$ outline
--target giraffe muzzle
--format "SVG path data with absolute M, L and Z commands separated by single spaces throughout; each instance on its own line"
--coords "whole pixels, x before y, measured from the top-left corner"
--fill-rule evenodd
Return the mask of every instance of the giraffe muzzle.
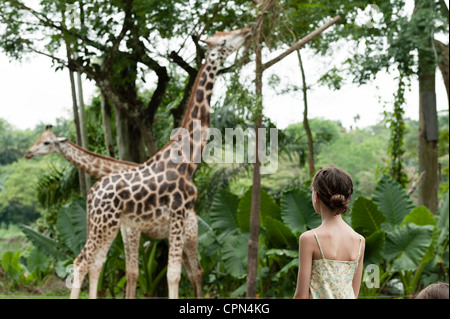
M 27 152 L 24 156 L 25 159 L 30 159 L 34 157 L 33 153 L 29 152 Z

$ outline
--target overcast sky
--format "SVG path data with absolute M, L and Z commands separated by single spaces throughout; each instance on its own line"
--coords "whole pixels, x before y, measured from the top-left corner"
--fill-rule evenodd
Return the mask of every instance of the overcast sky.
M 72 119 L 72 103 L 68 70 L 55 72 L 49 58 L 41 56 L 31 56 L 20 63 L 15 61 L 10 62 L 6 56 L 0 52 L 0 116 L 19 129 L 33 128 L 39 123 L 54 124 L 56 118 L 61 117 Z M 310 118 L 317 117 L 341 121 L 344 126 L 348 128 L 352 126 L 365 127 L 375 124 L 383 119 L 383 104 L 379 100 L 380 95 L 383 102 L 388 102 L 388 111 L 392 110 L 391 103 L 397 84 L 394 79 L 394 75 L 380 74 L 373 83 L 359 87 L 348 83 L 340 91 L 332 91 L 325 87 L 312 85 L 308 97 Z M 264 90 L 264 112 L 281 130 L 290 124 L 301 122 L 303 115 L 303 104 L 301 92 L 291 93 L 287 95 L 280 95 L 266 86 Z M 266 78 L 275 72 L 281 79 L 280 88 L 285 88 L 288 84 L 301 86 L 301 80 L 297 57 L 295 52 L 265 72 Z M 337 57 L 316 57 L 305 51 L 303 59 L 307 81 L 309 85 L 313 84 L 317 81 L 318 77 L 324 74 Z M 417 80 L 413 79 L 411 91 L 406 93 L 405 116 L 414 119 L 418 119 L 418 106 L 419 98 Z M 447 96 L 441 74 L 437 70 L 436 77 L 437 110 L 448 110 Z M 84 81 L 84 97 L 85 103 L 89 103 L 96 89 L 92 82 Z M 217 85 L 227 85 L 223 81 L 218 81 L 213 94 L 220 94 L 220 90 Z M 345 49 L 341 48 L 337 54 L 341 56 L 345 54 Z M 355 123 L 354 119 L 359 114 L 359 120 Z

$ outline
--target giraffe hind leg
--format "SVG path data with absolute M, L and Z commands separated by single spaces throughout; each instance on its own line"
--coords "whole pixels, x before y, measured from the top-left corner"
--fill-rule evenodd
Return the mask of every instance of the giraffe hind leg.
M 202 276 L 203 270 L 199 261 L 198 256 L 197 240 L 198 236 L 198 221 L 195 212 L 189 210 L 188 216 L 186 222 L 186 226 L 185 241 L 183 253 L 183 263 L 189 278 L 194 287 L 195 291 L 195 296 L 201 299 L 202 295 Z

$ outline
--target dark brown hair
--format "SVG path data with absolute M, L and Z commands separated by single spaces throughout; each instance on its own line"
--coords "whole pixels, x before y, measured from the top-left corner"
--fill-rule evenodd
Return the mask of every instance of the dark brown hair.
M 440 282 L 438 283 L 430 284 L 430 285 L 426 287 L 417 295 L 415 299 L 449 299 L 449 284 L 444 282 Z
M 353 191 L 353 183 L 350 175 L 346 172 L 334 166 L 329 166 L 318 171 L 313 177 L 311 185 L 312 190 L 316 192 L 322 202 L 337 215 L 345 213 L 349 211 L 349 205 Z

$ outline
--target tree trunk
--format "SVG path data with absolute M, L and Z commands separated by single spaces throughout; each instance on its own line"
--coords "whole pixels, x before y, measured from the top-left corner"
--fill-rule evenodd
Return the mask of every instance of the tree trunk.
M 419 93 L 419 172 L 425 172 L 422 180 L 419 185 L 418 192 L 418 197 L 419 205 L 425 205 L 432 213 L 437 213 L 438 205 L 438 188 L 439 184 L 438 171 L 438 158 L 437 143 L 439 135 L 438 128 L 438 122 L 436 106 L 435 81 L 435 76 L 436 66 L 435 55 L 431 47 L 433 42 L 433 36 L 424 31 L 423 38 L 423 42 L 418 50 Z M 416 7 L 419 12 L 425 4 L 421 4 L 420 0 L 416 0 Z
M 69 70 L 70 81 L 71 85 L 72 98 L 73 108 L 74 122 L 76 134 L 76 143 L 81 146 L 81 136 L 80 123 L 78 111 L 76 92 L 75 84 L 74 73 L 73 71 Z M 85 174 L 81 169 L 78 169 L 79 181 L 80 187 L 80 191 L 81 195 L 86 197 L 87 196 L 87 192 Z M 69 52 L 66 53 L 69 55 Z
M 309 172 L 310 176 L 314 175 L 315 171 L 314 158 L 314 154 L 313 139 L 311 130 L 309 125 L 308 116 L 307 87 L 305 74 L 301 56 L 300 50 L 297 50 L 297 54 L 301 71 L 302 81 L 302 89 L 304 102 L 303 123 L 307 138 L 308 150 L 309 168 Z
M 259 239 L 260 215 L 261 174 L 260 171 L 261 165 L 259 157 L 259 130 L 262 126 L 262 110 L 263 106 L 262 99 L 262 78 L 263 74 L 262 61 L 262 32 L 263 24 L 261 20 L 255 36 L 255 60 L 256 64 L 255 81 L 255 88 L 257 108 L 259 114 L 256 114 L 255 127 L 256 136 L 255 155 L 256 158 L 253 171 L 252 202 L 250 220 L 250 234 L 248 246 L 248 259 L 246 289 L 246 294 L 247 298 L 256 298 L 258 253 Z M 265 14 L 263 10 L 262 15 Z
M 118 155 L 121 160 L 129 161 L 137 163 L 143 163 L 148 159 L 146 155 L 145 148 L 141 133 L 138 127 L 132 123 L 121 107 L 119 107 L 114 104 L 115 119 L 116 127 L 116 139 L 118 150 Z
M 447 45 L 435 39 L 434 41 L 436 48 L 438 59 L 437 63 L 441 72 L 446 89 L 448 97 L 449 104 L 450 104 L 449 91 L 449 45 Z
M 83 94 L 81 74 L 77 71 L 77 77 L 78 99 L 79 106 L 80 122 L 81 145 L 84 149 L 88 149 L 88 142 L 87 125 L 85 108 Z M 85 181 L 86 192 L 91 186 L 91 177 L 89 174 L 85 174 L 83 173 Z
M 419 93 L 420 97 L 419 108 L 419 172 L 425 172 L 424 176 L 419 185 L 418 194 L 419 205 L 425 205 L 431 212 L 436 213 L 438 208 L 438 188 L 439 184 L 438 175 L 438 152 L 437 148 L 438 134 L 436 105 L 435 84 L 435 73 L 419 75 Z M 419 54 L 419 65 L 421 62 L 421 54 Z
M 71 88 L 72 101 L 74 121 L 76 136 L 76 144 L 82 146 L 82 135 L 80 127 L 80 121 L 78 109 L 77 97 L 75 79 L 73 70 L 69 68 L 69 73 Z M 79 182 L 80 186 L 80 192 L 82 196 L 87 197 L 87 191 L 85 173 L 80 169 L 78 169 Z M 71 48 L 67 38 L 64 38 L 65 43 L 66 47 L 66 52 L 68 64 L 69 64 L 73 61 L 73 57 L 71 52 Z M 65 25 L 65 12 L 64 10 L 61 12 L 62 16 L 62 24 Z
M 103 93 L 100 93 L 101 112 L 102 118 L 102 123 L 104 134 L 105 146 L 110 157 L 115 157 L 113 136 L 111 128 L 111 119 L 112 115 L 111 110 L 111 106 L 104 96 Z

